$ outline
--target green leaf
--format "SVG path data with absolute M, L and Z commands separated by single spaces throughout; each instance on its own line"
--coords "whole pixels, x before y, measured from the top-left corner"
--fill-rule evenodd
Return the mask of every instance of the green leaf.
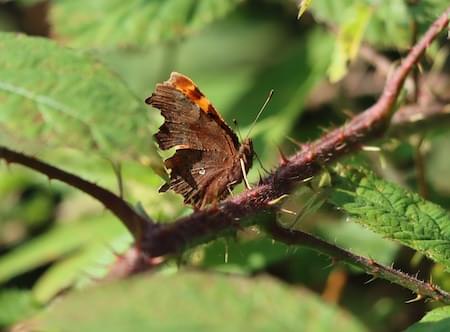
M 435 19 L 439 15 L 448 7 L 448 0 L 437 0 L 409 1 L 375 0 L 342 0 L 338 1 L 332 0 L 322 0 L 313 2 L 310 11 L 317 20 L 324 21 L 329 25 L 336 26 L 340 26 L 345 25 L 348 20 L 352 20 L 352 12 L 358 5 L 369 6 L 373 7 L 373 15 L 367 27 L 364 40 L 378 46 L 400 48 L 407 48 L 411 47 L 412 33 L 411 25 L 414 19 L 418 24 L 419 32 L 422 33 Z
M 214 269 L 222 272 L 246 274 L 250 274 L 264 269 L 271 265 L 294 256 L 293 254 L 289 253 L 289 246 L 279 242 L 274 242 L 272 239 L 265 237 L 249 240 L 240 240 L 226 239 L 222 241 L 215 241 L 203 248 L 201 256 L 201 266 L 209 268 L 213 267 Z
M 61 258 L 66 255 L 89 243 L 98 243 L 107 247 L 109 242 L 124 234 L 127 234 L 125 227 L 112 216 L 107 214 L 100 217 L 92 217 L 84 219 L 82 222 L 74 222 L 70 224 L 54 228 L 50 231 L 22 245 L 0 257 L 0 282 L 3 282 L 15 276 L 33 269 L 40 266 Z
M 369 257 L 383 264 L 390 264 L 394 260 L 399 248 L 399 245 L 381 237 L 380 235 L 374 233 L 360 225 L 355 223 L 343 222 L 331 222 L 329 223 L 320 223 L 318 226 L 318 231 L 321 237 L 341 247 L 349 248 L 354 253 L 360 255 Z
M 448 212 L 439 206 L 422 198 L 417 194 L 406 190 L 392 183 L 383 180 L 377 177 L 371 172 L 360 169 L 344 170 L 342 175 L 335 175 L 331 199 L 333 203 L 342 208 L 359 222 L 375 232 L 399 242 L 423 253 L 435 261 L 441 263 L 450 269 L 450 216 Z
M 39 310 L 39 305 L 32 299 L 31 292 L 23 290 L 15 289 L 0 289 L 0 329 L 6 327 L 35 314 Z
M 405 331 L 409 332 L 446 332 L 450 330 L 450 306 L 445 306 L 433 310 L 429 312 L 417 323 L 412 326 Z
M 101 241 L 92 241 L 84 246 L 79 250 L 51 266 L 39 279 L 33 288 L 33 298 L 39 303 L 46 303 L 52 299 L 63 290 L 73 286 L 80 287 L 90 284 L 94 281 L 105 277 L 109 270 L 109 267 L 117 260 L 118 256 L 130 248 L 132 239 L 131 235 L 123 233 L 118 235 L 114 238 L 108 239 L 108 243 Z
M 53 305 L 51 310 L 42 313 L 25 325 L 32 331 L 86 331 L 110 331 L 234 331 L 240 330 L 257 331 L 367 331 L 359 322 L 340 310 L 321 301 L 319 297 L 304 289 L 294 289 L 267 277 L 245 279 L 216 274 L 208 274 L 183 272 L 170 276 L 149 274 L 118 282 L 103 285 L 80 292 L 75 292 Z
M 448 7 L 448 0 L 421 0 L 409 5 L 409 10 L 414 19 L 419 24 L 419 28 L 423 31 L 427 28 L 427 24 L 428 26 L 430 21 L 431 22 Z
M 234 9 L 243 0 L 134 0 L 130 1 L 112 0 L 99 0 L 95 1 L 83 0 L 78 1 L 64 0 L 58 0 L 53 4 L 50 19 L 55 33 L 72 46 L 92 48 L 97 47 L 102 48 L 130 47 L 128 46 L 139 47 L 152 45 L 162 41 L 169 41 L 189 34 L 224 16 Z
M 354 13 L 340 27 L 335 46 L 334 54 L 328 72 L 331 82 L 336 82 L 345 76 L 349 62 L 356 58 L 364 33 L 372 15 L 373 10 L 371 7 L 360 4 L 354 6 Z
M 94 151 L 115 160 L 125 157 L 137 157 L 150 154 L 154 150 L 153 145 L 149 143 L 149 136 L 147 111 L 142 102 L 134 96 L 120 79 L 105 66 L 85 54 L 62 47 L 47 39 L 30 37 L 14 34 L 0 33 L 0 144 L 7 144 L 13 147 L 36 147 L 36 141 L 47 146 L 59 146 L 72 147 L 87 151 Z
M 275 269 L 283 276 L 283 280 L 290 283 L 301 284 L 306 284 L 313 287 L 322 287 L 328 279 L 331 268 L 329 257 L 306 247 L 290 246 L 266 237 L 261 237 L 257 239 L 236 241 L 231 239 L 224 241 L 216 241 L 193 253 L 191 263 L 198 267 L 225 273 L 231 273 L 235 275 L 243 275 L 250 276 L 264 271 Z

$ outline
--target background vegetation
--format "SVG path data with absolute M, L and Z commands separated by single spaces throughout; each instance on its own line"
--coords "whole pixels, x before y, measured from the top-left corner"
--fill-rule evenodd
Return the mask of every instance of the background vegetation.
M 298 150 L 297 142 L 308 142 L 344 122 L 376 101 L 389 74 L 417 39 L 448 6 L 448 0 L 318 0 L 301 2 L 310 6 L 298 21 L 298 3 L 286 0 L 245 1 L 241 0 L 78 0 L 26 1 L 9 1 L 0 5 L 0 108 L 0 145 L 30 154 L 118 193 L 122 179 L 124 197 L 134 205 L 141 205 L 153 219 L 163 223 L 191 213 L 178 195 L 157 193 L 165 177 L 160 156 L 151 137 L 163 121 L 158 112 L 143 104 L 157 83 L 166 80 L 172 70 L 189 75 L 229 121 L 235 118 L 244 137 L 271 88 L 276 92 L 252 133 L 255 149 L 267 170 L 279 165 L 280 148 L 286 156 Z M 382 279 L 373 280 L 356 267 L 334 263 L 328 257 L 307 247 L 290 246 L 274 241 L 256 227 L 239 230 L 236 234 L 190 249 L 149 273 L 108 283 L 100 282 L 114 262 L 132 245 L 132 237 L 117 219 L 86 194 L 19 166 L 1 163 L 0 174 L 0 326 L 6 328 L 21 323 L 29 331 L 221 330 L 364 331 L 442 331 L 450 328 L 450 310 L 436 301 L 406 302 L 417 297 L 410 290 Z M 450 241 L 450 158 L 449 116 L 396 128 L 372 146 L 341 161 L 337 168 L 328 168 L 309 185 L 302 185 L 283 206 L 295 214 L 279 213 L 279 222 L 290 228 L 307 231 L 353 252 L 449 289 Z M 450 107 L 449 43 L 444 32 L 407 82 L 398 104 L 419 104 L 431 94 L 445 107 Z M 256 162 L 249 176 L 254 183 L 265 171 Z

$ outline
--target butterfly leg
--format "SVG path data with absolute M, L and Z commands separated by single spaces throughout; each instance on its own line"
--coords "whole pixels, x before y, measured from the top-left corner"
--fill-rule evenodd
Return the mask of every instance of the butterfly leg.
M 243 159 L 239 159 L 240 161 L 241 168 L 244 181 L 245 184 L 247 189 L 249 190 L 252 189 L 248 181 L 246 174 L 245 165 Z
M 227 184 L 227 189 L 231 197 L 232 195 L 233 197 L 233 194 L 232 190 L 233 186 L 238 182 L 236 181 L 234 181 Z

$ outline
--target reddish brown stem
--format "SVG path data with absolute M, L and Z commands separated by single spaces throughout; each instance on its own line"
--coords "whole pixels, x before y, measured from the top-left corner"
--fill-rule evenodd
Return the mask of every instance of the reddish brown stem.
M 261 181 L 260 185 L 237 196 L 228 199 L 217 207 L 194 213 L 173 223 L 161 227 L 152 232 L 146 233 L 140 246 L 147 256 L 153 257 L 180 252 L 185 247 L 208 241 L 218 237 L 225 231 L 234 227 L 242 219 L 247 222 L 245 217 L 260 212 L 269 211 L 273 209 L 271 202 L 288 193 L 301 181 L 317 174 L 323 167 L 352 151 L 356 151 L 365 143 L 378 137 L 384 133 L 392 116 L 395 103 L 408 74 L 431 43 L 448 24 L 449 20 L 450 8 L 448 8 L 431 26 L 419 42 L 413 47 L 386 84 L 382 94 L 376 103 L 371 107 L 355 117 L 345 125 L 332 131 L 309 145 L 305 145 L 303 149 L 277 168 L 271 175 Z

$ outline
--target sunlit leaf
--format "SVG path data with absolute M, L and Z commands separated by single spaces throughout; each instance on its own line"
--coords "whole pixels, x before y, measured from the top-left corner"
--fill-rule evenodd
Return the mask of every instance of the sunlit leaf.
M 13 34 L 1 33 L 0 38 L 0 143 L 7 144 L 11 147 L 31 147 L 40 144 L 46 146 L 67 146 L 98 153 L 116 160 L 125 156 L 137 157 L 153 153 L 153 145 L 149 144 L 148 111 L 140 100 L 135 97 L 120 79 L 105 66 L 85 54 L 59 46 L 55 43 L 46 39 Z
M 448 269 L 450 265 L 450 216 L 448 212 L 439 206 L 422 198 L 418 195 L 377 177 L 372 172 L 352 169 L 340 176 L 336 176 L 334 180 L 332 200 L 335 204 L 342 208 L 359 222 L 375 232 L 404 244 L 423 253 L 435 261 L 444 264 Z
M 334 223 L 320 224 L 318 231 L 323 238 L 339 246 L 349 248 L 352 252 L 360 255 L 367 256 L 383 264 L 391 264 L 395 258 L 396 254 L 398 253 L 399 245 L 374 233 L 358 224 L 349 222 L 344 222 L 342 223 Z
M 38 281 L 33 288 L 32 294 L 34 299 L 39 303 L 46 303 L 62 291 L 67 288 L 88 284 L 105 277 L 110 267 L 117 259 L 118 255 L 122 254 L 131 246 L 131 235 L 127 233 L 119 234 L 114 238 L 113 235 L 107 242 L 103 241 L 91 241 L 91 243 L 84 244 L 82 248 L 62 259 L 50 267 Z
M 445 306 L 443 307 L 437 308 L 429 312 L 417 323 L 408 328 L 405 332 L 445 332 L 450 330 L 450 306 Z
M 39 305 L 34 301 L 32 297 L 31 292 L 25 290 L 15 289 L 0 289 L 0 329 L 1 329 L 26 318 L 36 313 L 39 309 Z
M 329 77 L 332 82 L 335 82 L 341 79 L 346 74 L 348 63 L 357 56 L 360 45 L 361 44 L 364 32 L 370 20 L 372 13 L 372 8 L 364 5 L 359 5 L 354 7 L 354 14 L 340 26 L 335 46 L 334 55 L 328 71 Z
M 338 27 L 346 24 L 347 20 L 352 20 L 354 13 L 354 9 L 358 6 L 371 6 L 373 9 L 373 15 L 367 27 L 364 40 L 379 46 L 401 48 L 411 47 L 412 33 L 411 25 L 414 19 L 418 24 L 419 32 L 422 33 L 433 20 L 448 7 L 448 0 L 442 0 L 404 1 L 380 0 L 342 0 L 338 1 L 332 0 L 313 1 L 309 11 L 319 20 Z
M 0 282 L 5 281 L 13 277 L 63 257 L 63 256 L 75 251 L 88 243 L 97 243 L 103 245 L 107 248 L 110 240 L 127 233 L 126 230 L 122 224 L 111 216 L 107 214 L 104 216 L 87 218 L 81 222 L 74 222 L 71 224 L 58 227 L 32 240 L 0 257 Z

